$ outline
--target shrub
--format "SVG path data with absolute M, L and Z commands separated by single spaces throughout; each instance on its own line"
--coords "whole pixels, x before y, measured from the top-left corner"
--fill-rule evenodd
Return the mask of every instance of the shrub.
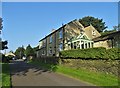
M 71 58 L 76 59 L 74 58 L 88 59 L 119 59 L 120 52 L 117 48 L 107 49 L 106 51 L 106 48 L 100 47 L 98 48 L 93 48 L 85 49 L 71 50 L 62 51 L 60 52 L 60 56 L 64 58 Z

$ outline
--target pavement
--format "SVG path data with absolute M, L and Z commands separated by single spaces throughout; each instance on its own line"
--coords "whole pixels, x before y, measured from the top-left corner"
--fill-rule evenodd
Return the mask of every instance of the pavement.
M 37 67 L 27 63 L 22 60 L 15 60 L 17 61 L 13 61 L 10 63 L 11 77 L 12 87 L 15 88 L 17 86 L 35 86 L 33 87 L 37 86 L 90 86 L 88 87 L 92 86 L 91 88 L 93 88 L 93 86 L 93 85 L 87 83 L 73 78 L 71 78 L 67 76 L 53 72 L 40 68 L 42 67 Z M 80 88 L 82 87 L 78 87 Z

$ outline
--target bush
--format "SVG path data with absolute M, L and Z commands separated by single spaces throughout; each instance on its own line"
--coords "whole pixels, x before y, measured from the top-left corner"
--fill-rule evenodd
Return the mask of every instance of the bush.
M 100 47 L 98 48 L 93 48 L 85 49 L 71 50 L 62 51 L 60 52 L 60 56 L 64 58 L 71 58 L 76 59 L 74 58 L 88 59 L 119 59 L 120 51 L 119 52 L 118 48 L 107 49 L 106 51 L 106 48 Z

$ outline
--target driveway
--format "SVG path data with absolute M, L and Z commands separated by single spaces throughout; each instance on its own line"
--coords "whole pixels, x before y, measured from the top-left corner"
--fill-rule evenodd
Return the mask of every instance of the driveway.
M 89 84 L 78 80 L 73 78 L 68 77 L 61 74 L 56 73 L 45 70 L 39 67 L 34 66 L 25 62 L 21 60 L 16 60 L 18 61 L 14 61 L 10 63 L 11 75 L 11 79 L 13 88 L 16 86 L 93 86 Z

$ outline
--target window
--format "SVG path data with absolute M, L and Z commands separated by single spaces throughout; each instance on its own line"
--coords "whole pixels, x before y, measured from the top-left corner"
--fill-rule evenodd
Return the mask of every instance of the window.
M 62 42 L 59 46 L 59 51 L 62 51 L 63 50 L 63 46 Z
M 73 49 L 73 43 L 71 43 L 71 49 Z
M 50 44 L 52 41 L 52 34 L 50 37 Z
M 49 54 L 52 54 L 52 50 L 49 50 Z
M 76 41 L 74 44 L 74 49 L 78 48 L 76 46 Z
M 46 40 L 43 40 L 43 45 L 45 48 L 46 42 Z
M 45 55 L 45 53 L 43 49 L 42 55 Z
M 89 41 L 88 45 L 90 49 L 91 48 L 90 43 Z
M 93 30 L 92 33 L 93 36 L 97 35 L 96 34 L 95 30 Z
M 60 30 L 59 33 L 59 38 L 63 38 L 63 30 Z
M 81 49 L 84 49 L 84 44 L 81 44 Z

